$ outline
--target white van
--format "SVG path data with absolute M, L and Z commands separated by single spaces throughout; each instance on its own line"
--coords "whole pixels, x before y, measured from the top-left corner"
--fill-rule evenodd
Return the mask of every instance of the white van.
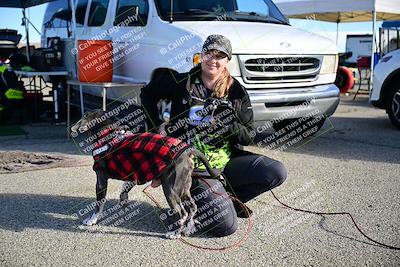
M 112 39 L 114 49 L 113 80 L 140 83 L 148 83 L 155 69 L 168 68 L 181 72 L 189 71 L 198 61 L 203 42 L 209 34 L 221 33 L 230 39 L 233 47 L 233 57 L 229 65 L 230 72 L 247 90 L 251 99 L 256 121 L 273 120 L 276 124 L 319 113 L 328 116 L 333 114 L 339 104 L 339 90 L 334 84 L 338 61 L 336 45 L 326 38 L 292 27 L 271 0 L 143 0 L 77 0 L 76 9 L 76 39 Z M 48 37 L 59 36 L 66 42 L 67 52 L 72 46 L 71 37 L 71 14 L 68 0 L 60 0 L 49 3 L 44 18 L 42 30 L 42 45 L 45 46 Z M 123 100 L 121 90 L 110 93 L 109 97 Z M 65 63 L 70 70 L 73 62 L 71 57 L 65 56 Z

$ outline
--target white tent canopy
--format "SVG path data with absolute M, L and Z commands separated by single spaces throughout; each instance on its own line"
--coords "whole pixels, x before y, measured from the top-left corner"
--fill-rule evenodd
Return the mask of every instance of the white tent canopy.
M 297 18 L 302 19 L 313 16 L 318 20 L 332 22 L 354 22 L 373 21 L 373 12 L 376 12 L 376 20 L 400 20 L 400 0 L 275 0 L 274 2 L 285 15 L 291 18 Z
M 371 55 L 371 71 L 373 71 L 374 61 L 374 53 L 376 49 L 375 37 L 376 33 L 376 20 L 400 20 L 400 0 L 274 0 L 274 2 L 279 8 L 283 14 L 290 18 L 307 19 L 313 19 L 317 20 L 337 23 L 337 28 L 336 43 L 338 40 L 338 26 L 340 22 L 360 22 L 371 21 L 373 38 Z M 371 73 L 370 84 L 372 85 L 372 75 Z

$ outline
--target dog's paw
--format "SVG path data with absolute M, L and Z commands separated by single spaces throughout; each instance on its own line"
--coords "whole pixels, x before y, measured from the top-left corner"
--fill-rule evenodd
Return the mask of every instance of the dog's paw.
M 193 234 L 197 231 L 196 224 L 198 224 L 202 225 L 196 220 L 191 219 L 183 229 L 182 232 L 184 236 L 189 236 Z
M 182 234 L 185 236 L 190 236 L 194 234 L 197 230 L 195 226 L 193 225 L 194 226 L 189 226 L 185 227 L 182 231 Z
M 94 212 L 90 218 L 86 218 L 83 222 L 84 225 L 89 226 L 97 224 L 98 220 L 97 214 L 95 213 Z
M 181 238 L 181 234 L 179 233 L 177 232 L 179 231 L 169 231 L 171 232 L 167 232 L 165 235 L 166 238 L 169 239 L 177 239 Z
M 187 219 L 183 218 L 178 220 L 178 224 L 179 226 L 183 226 L 185 224 L 186 220 Z

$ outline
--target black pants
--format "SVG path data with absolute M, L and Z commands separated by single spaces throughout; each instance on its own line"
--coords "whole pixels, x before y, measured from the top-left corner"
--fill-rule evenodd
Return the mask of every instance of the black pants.
M 249 154 L 232 158 L 225 167 L 224 174 L 228 184 L 226 188 L 229 191 L 242 202 L 246 202 L 257 196 L 282 184 L 286 178 L 287 173 L 286 169 L 281 162 L 275 160 L 264 156 L 253 154 Z M 196 217 L 202 224 L 202 231 L 206 231 L 215 236 L 224 236 L 229 235 L 235 232 L 237 228 L 237 218 L 235 210 L 231 200 L 227 197 L 227 193 L 225 189 L 219 181 L 211 179 L 202 180 L 200 179 L 194 179 L 191 191 L 192 196 L 195 200 L 198 207 L 198 211 Z
M 287 170 L 281 162 L 264 156 L 253 154 L 246 155 L 233 158 L 228 162 L 224 170 L 224 174 L 228 184 L 227 189 L 233 193 L 241 202 L 246 202 L 261 194 L 274 188 L 280 185 L 285 181 L 287 174 Z
M 202 234 L 206 233 L 215 236 L 226 236 L 235 232 L 237 228 L 237 215 L 231 200 L 223 185 L 217 179 L 206 179 L 194 178 L 191 190 L 191 194 L 197 204 L 198 210 L 196 214 L 195 219 L 201 223 L 201 227 L 197 226 L 197 230 Z

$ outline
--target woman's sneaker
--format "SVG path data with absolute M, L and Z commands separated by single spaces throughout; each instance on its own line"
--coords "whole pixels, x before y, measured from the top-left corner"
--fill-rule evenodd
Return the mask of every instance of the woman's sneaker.
M 243 203 L 239 203 L 238 201 L 234 200 L 233 202 L 235 210 L 236 210 L 237 216 L 239 218 L 249 218 L 252 214 L 253 213 L 252 210 Z

